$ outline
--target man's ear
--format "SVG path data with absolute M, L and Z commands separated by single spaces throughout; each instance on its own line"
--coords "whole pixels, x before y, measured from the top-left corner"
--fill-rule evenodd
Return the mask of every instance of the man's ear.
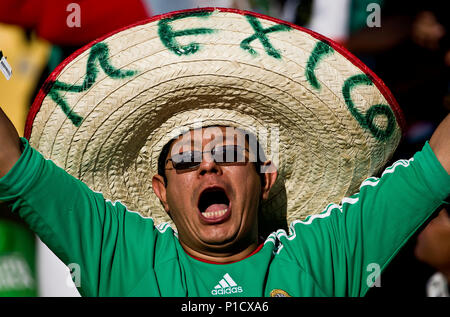
M 267 200 L 268 199 L 270 190 L 275 182 L 278 174 L 277 171 L 276 167 L 270 160 L 265 162 L 260 166 L 261 170 L 260 172 L 264 181 L 262 185 L 262 190 L 261 195 L 263 200 Z
M 153 190 L 159 199 L 162 204 L 165 210 L 169 215 L 169 207 L 167 201 L 167 193 L 165 183 L 163 177 L 158 174 L 153 176 L 152 181 L 152 186 Z

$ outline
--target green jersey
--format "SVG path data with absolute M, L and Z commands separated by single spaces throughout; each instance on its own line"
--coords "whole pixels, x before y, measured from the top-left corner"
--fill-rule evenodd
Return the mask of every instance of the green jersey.
M 78 288 L 83 296 L 266 296 L 363 296 L 375 281 L 377 274 L 382 271 L 410 236 L 415 232 L 450 193 L 450 177 L 439 162 L 428 144 L 410 160 L 400 160 L 387 169 L 380 178 L 369 178 L 362 183 L 359 193 L 345 199 L 339 204 L 329 204 L 322 213 L 292 223 L 288 232 L 281 230 L 272 233 L 251 256 L 235 263 L 219 264 L 202 261 L 187 254 L 181 246 L 176 233 L 166 224 L 155 226 L 153 220 L 130 211 L 121 203 L 106 200 L 101 193 L 95 192 L 34 150 L 23 140 L 25 148 L 21 157 L 9 173 L 0 180 L 0 200 L 9 201 L 13 210 L 19 214 L 62 261 L 74 269 L 73 274 L 79 279 Z

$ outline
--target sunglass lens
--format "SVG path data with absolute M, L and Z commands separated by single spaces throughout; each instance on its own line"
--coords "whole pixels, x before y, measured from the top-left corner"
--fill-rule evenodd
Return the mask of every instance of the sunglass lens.
M 221 146 L 214 149 L 214 158 L 216 162 L 221 163 L 228 163 L 245 162 L 245 155 L 244 150 L 242 147 L 234 145 L 228 145 L 224 146 Z
M 172 157 L 173 165 L 176 170 L 182 170 L 191 169 L 196 167 L 200 164 L 201 160 L 201 152 L 195 151 L 189 151 L 187 152 L 180 153 L 173 156 Z

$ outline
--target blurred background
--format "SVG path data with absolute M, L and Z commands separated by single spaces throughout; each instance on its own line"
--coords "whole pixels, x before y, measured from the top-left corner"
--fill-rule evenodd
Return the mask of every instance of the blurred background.
M 65 0 L 2 0 L 0 6 L 0 48 L 14 71 L 11 80 L 0 75 L 0 104 L 22 136 L 28 111 L 40 87 L 56 66 L 77 49 L 111 31 L 158 14 L 190 8 L 215 6 L 248 10 L 272 16 L 311 29 L 332 39 L 347 48 L 377 74 L 392 91 L 405 115 L 407 126 L 403 139 L 392 161 L 402 158 L 409 159 L 430 137 L 437 125 L 450 111 L 450 42 L 449 15 L 446 10 L 446 1 L 352 0 L 129 0 L 125 1 Z M 68 269 L 20 220 L 10 213 L 7 206 L 0 204 L 0 296 L 80 296 L 75 287 L 77 273 Z M 450 276 L 450 225 L 448 207 L 436 211 L 436 216 L 424 230 L 420 230 L 400 252 L 381 276 L 378 284 L 369 291 L 368 297 L 417 296 L 448 296 L 448 280 Z M 436 247 L 436 239 L 443 245 L 434 249 L 428 244 L 431 240 Z

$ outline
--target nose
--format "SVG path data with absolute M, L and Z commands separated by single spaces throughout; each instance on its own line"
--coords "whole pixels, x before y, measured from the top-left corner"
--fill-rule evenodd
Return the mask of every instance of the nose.
M 198 175 L 200 176 L 211 173 L 211 174 L 214 173 L 219 175 L 222 174 L 222 170 L 220 166 L 216 163 L 214 159 L 211 155 L 210 153 L 204 153 L 202 158 L 202 162 L 201 162 L 197 171 Z

